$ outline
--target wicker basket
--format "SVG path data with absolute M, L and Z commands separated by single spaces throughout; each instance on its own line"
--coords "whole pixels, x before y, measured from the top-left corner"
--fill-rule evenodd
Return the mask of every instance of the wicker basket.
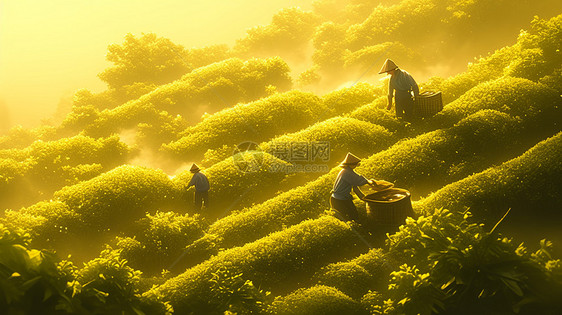
M 434 115 L 443 109 L 442 94 L 441 92 L 429 92 L 427 91 L 422 93 L 416 98 L 414 108 L 414 115 L 418 117 L 430 117 Z
M 409 191 L 398 188 L 392 188 L 367 195 L 363 199 L 366 203 L 368 215 L 370 216 L 373 224 L 378 225 L 398 226 L 404 224 L 406 217 L 415 217 L 412 206 Z

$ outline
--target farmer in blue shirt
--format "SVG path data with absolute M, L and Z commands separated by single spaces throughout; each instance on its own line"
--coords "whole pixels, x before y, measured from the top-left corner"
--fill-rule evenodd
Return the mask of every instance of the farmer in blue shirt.
M 333 188 L 330 200 L 331 208 L 335 210 L 347 220 L 353 220 L 357 221 L 358 217 L 358 213 L 353 201 L 351 194 L 352 189 L 360 199 L 364 197 L 364 195 L 358 186 L 361 186 L 367 184 L 376 185 L 375 181 L 367 179 L 361 175 L 355 173 L 354 169 L 360 165 L 360 159 L 349 152 L 340 166 L 342 168 L 337 177 Z
M 392 99 L 395 98 L 395 104 L 396 116 L 401 117 L 407 120 L 411 120 L 413 117 L 414 105 L 414 101 L 419 95 L 419 88 L 416 82 L 411 75 L 407 72 L 398 68 L 398 67 L 391 59 L 386 59 L 386 61 L 378 74 L 387 73 L 391 75 L 388 88 L 388 103 L 387 110 L 390 110 L 392 106 Z M 412 97 L 412 91 L 414 95 Z
M 200 171 L 199 167 L 194 163 L 189 170 L 194 174 L 191 180 L 188 185 L 188 188 L 195 185 L 194 203 L 195 211 L 200 213 L 203 203 L 207 209 L 209 205 L 208 192 L 210 188 L 209 182 L 206 176 L 202 173 Z

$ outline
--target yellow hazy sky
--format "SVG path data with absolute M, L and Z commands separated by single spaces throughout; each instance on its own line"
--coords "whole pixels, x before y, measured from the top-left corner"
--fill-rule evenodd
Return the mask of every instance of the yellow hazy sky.
M 51 117 L 62 97 L 70 97 L 79 88 L 87 88 L 93 91 L 102 91 L 106 86 L 97 78 L 97 74 L 110 65 L 104 60 L 108 44 L 122 42 L 124 35 L 130 32 L 136 35 L 151 32 L 189 48 L 223 43 L 231 45 L 245 34 L 245 30 L 252 26 L 269 24 L 272 16 L 283 7 L 299 6 L 304 9 L 311 9 L 312 0 L 270 0 L 264 1 L 246 0 L 65 0 L 0 0 L 0 115 L 4 115 L 2 105 L 8 108 L 11 125 L 20 124 L 28 127 L 37 125 L 41 119 Z M 0 117 L 0 124 L 5 120 Z

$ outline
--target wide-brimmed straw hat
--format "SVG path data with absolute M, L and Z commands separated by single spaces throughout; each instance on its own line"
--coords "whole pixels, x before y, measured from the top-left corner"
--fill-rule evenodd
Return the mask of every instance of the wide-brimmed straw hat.
M 347 153 L 347 154 L 344 160 L 340 163 L 340 167 L 350 166 L 358 164 L 361 160 L 356 156 L 351 153 Z
M 388 59 L 387 58 L 383 65 L 379 73 L 380 74 L 388 72 L 392 70 L 394 70 L 398 68 L 398 67 L 392 60 Z
M 190 169 L 190 172 L 196 172 L 200 170 L 198 166 L 194 163 L 193 163 Z

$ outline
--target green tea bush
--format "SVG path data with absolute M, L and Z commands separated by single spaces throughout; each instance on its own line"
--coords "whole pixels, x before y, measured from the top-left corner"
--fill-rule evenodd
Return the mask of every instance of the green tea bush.
M 165 269 L 167 269 L 182 255 L 185 248 L 194 241 L 202 236 L 206 225 L 197 214 L 192 216 L 188 215 L 181 215 L 174 212 L 157 212 L 153 215 L 146 213 L 146 217 L 141 219 L 136 222 L 131 233 L 132 237 L 118 237 L 116 249 L 121 249 L 120 257 L 128 261 L 129 265 L 134 268 L 141 270 L 145 273 L 152 274 L 158 273 Z
M 213 112 L 236 103 L 252 101 L 268 95 L 271 85 L 281 91 L 287 90 L 291 85 L 288 65 L 281 59 L 276 57 L 267 59 L 253 59 L 245 61 L 235 58 L 229 59 L 196 69 L 178 80 L 161 86 L 149 93 L 112 109 L 99 110 L 86 102 L 85 109 L 80 106 L 75 106 L 72 112 L 62 124 L 59 132 L 80 130 L 84 129 L 88 135 L 105 136 L 127 129 L 133 128 L 140 123 L 152 123 L 167 111 L 169 116 L 168 120 L 174 119 L 178 113 L 188 123 L 198 122 L 202 113 L 201 108 L 205 107 L 205 111 Z
M 351 53 L 345 55 L 344 63 L 344 67 L 348 69 L 353 69 L 357 68 L 362 69 L 370 69 L 373 65 L 373 61 L 378 60 L 383 60 L 384 57 L 391 56 L 395 60 L 399 60 L 403 63 L 411 64 L 415 61 L 420 59 L 420 54 L 398 42 L 391 42 L 389 41 L 365 47 Z
M 357 257 L 349 261 L 335 263 L 325 266 L 314 275 L 313 278 L 317 284 L 330 286 L 336 288 L 346 294 L 355 299 L 360 298 L 370 290 L 379 290 L 386 287 L 389 274 L 394 268 L 393 263 L 386 257 L 381 249 L 372 249 L 367 253 Z
M 110 88 L 120 90 L 138 83 L 147 83 L 157 85 L 168 83 L 179 78 L 193 69 L 226 59 L 228 55 L 225 46 L 214 46 L 188 50 L 179 45 L 175 44 L 166 38 L 159 37 L 155 34 L 151 33 L 136 37 L 130 33 L 125 36 L 123 43 L 109 45 L 106 57 L 108 61 L 113 63 L 113 66 L 108 68 L 99 74 L 100 79 L 107 83 Z
M 213 223 L 209 228 L 208 233 L 204 238 L 211 238 L 219 248 L 228 248 L 254 241 L 276 231 L 282 230 L 284 227 L 293 225 L 310 218 L 316 218 L 329 208 L 329 193 L 336 175 L 334 171 L 314 181 L 288 191 L 266 201 L 225 217 Z
M 345 117 L 335 117 L 330 119 L 317 123 L 307 128 L 297 132 L 277 137 L 259 146 L 263 151 L 270 152 L 276 148 L 290 148 L 294 145 L 300 143 L 326 142 L 329 146 L 329 155 L 326 160 L 311 160 L 310 163 L 326 163 L 333 166 L 339 163 L 345 156 L 347 152 L 353 152 L 358 155 L 362 156 L 376 152 L 386 148 L 391 144 L 395 142 L 395 138 L 393 134 L 383 127 L 359 120 Z M 293 163 L 300 163 L 297 160 Z
M 450 126 L 471 114 L 483 109 L 492 109 L 504 112 L 514 116 L 521 116 L 531 124 L 538 123 L 532 118 L 539 119 L 545 119 L 549 117 L 556 119 L 560 114 L 560 105 L 562 100 L 559 94 L 554 90 L 542 84 L 519 78 L 506 77 L 493 81 L 482 83 L 469 91 L 453 102 L 444 107 L 444 109 L 426 122 L 434 126 L 444 127 Z
M 398 187 L 409 189 L 413 195 L 422 195 L 453 181 L 490 166 L 496 161 L 498 152 L 505 154 L 519 151 L 512 149 L 518 143 L 519 127 L 518 120 L 506 114 L 494 111 L 483 111 L 470 116 L 453 127 L 422 134 L 414 138 L 402 140 L 388 149 L 373 155 L 363 161 L 358 169 L 360 173 L 372 174 L 376 178 L 391 181 Z
M 201 264 L 189 269 L 182 274 L 147 292 L 144 297 L 158 297 L 169 301 L 176 312 L 181 313 L 191 312 L 204 313 L 216 307 L 209 304 L 208 296 L 214 294 L 210 289 L 210 281 L 214 273 L 225 267 L 232 274 L 241 274 L 256 285 L 266 290 L 282 291 L 294 288 L 298 283 L 323 265 L 341 258 L 356 250 L 360 241 L 348 225 L 335 218 L 326 216 L 316 220 L 308 220 L 282 231 L 275 233 L 256 241 L 243 246 L 223 251 Z
M 533 256 L 526 254 L 526 249 L 522 246 L 516 247 L 509 239 L 500 237 L 494 227 L 490 232 L 483 231 L 483 225 L 469 222 L 470 213 L 451 212 L 447 210 L 438 209 L 429 215 L 420 217 L 416 220 L 409 218 L 399 231 L 388 238 L 389 254 L 405 263 L 397 270 L 392 272 L 384 302 L 381 298 L 365 299 L 378 304 L 370 309 L 379 309 L 385 314 L 394 314 L 411 313 L 430 314 L 438 312 L 451 313 L 479 313 L 492 311 L 496 313 L 550 313 L 560 305 L 560 301 L 554 297 L 562 293 L 562 282 L 555 278 L 538 257 L 546 257 L 549 251 L 542 249 Z M 554 262 L 551 257 L 546 260 Z
M 312 35 L 318 22 L 318 18 L 313 12 L 305 11 L 297 7 L 282 9 L 273 16 L 271 24 L 264 26 L 258 26 L 248 30 L 246 36 L 238 40 L 233 49 L 235 54 L 246 57 L 280 56 L 290 58 L 303 58 L 304 56 L 301 52 L 306 49 Z
M 295 315 L 332 314 L 334 315 L 339 314 L 368 314 L 368 312 L 357 302 L 337 289 L 329 286 L 321 285 L 317 285 L 310 288 L 300 289 L 286 296 L 277 297 L 268 309 L 268 314 L 291 314 Z
M 361 82 L 350 87 L 344 88 L 325 94 L 322 98 L 323 103 L 329 110 L 330 116 L 337 115 L 350 112 L 361 106 L 373 102 L 378 95 L 384 94 L 381 87 L 376 87 L 367 83 Z M 326 113 L 322 118 L 328 118 Z
M 372 102 L 363 106 L 359 107 L 352 112 L 348 115 L 349 117 L 369 122 L 373 124 L 382 126 L 393 132 L 398 132 L 401 134 L 405 131 L 406 127 L 406 123 L 403 121 L 398 119 L 393 112 L 385 109 L 387 102 L 387 96 L 382 96 L 377 98 Z
M 308 126 L 316 120 L 326 109 L 319 98 L 312 94 L 298 91 L 292 91 L 286 93 L 274 95 L 252 103 L 242 104 L 223 110 L 208 117 L 192 128 L 185 131 L 179 140 L 163 146 L 164 150 L 183 159 L 200 159 L 206 150 L 220 147 L 224 144 L 236 144 L 246 141 L 262 142 L 282 133 L 295 131 Z
M 4 314 L 71 314 L 70 293 L 66 291 L 67 282 L 72 280 L 70 276 L 61 271 L 53 254 L 29 248 L 29 238 L 8 229 L 0 223 L 0 263 L 2 267 L 0 271 L 0 307 Z
M 0 136 L 0 150 L 13 149 L 23 149 L 27 147 L 36 141 L 42 139 L 46 141 L 51 140 L 54 136 L 56 132 L 56 128 L 55 127 L 43 125 L 39 127 L 31 129 L 27 129 L 21 126 L 17 126 L 10 128 L 8 132 L 4 135 Z
M 72 227 L 73 231 L 80 232 L 100 232 L 129 225 L 147 212 L 172 206 L 178 198 L 178 191 L 170 179 L 162 171 L 132 166 L 122 166 L 90 180 L 71 186 L 67 186 L 54 194 L 55 200 L 64 202 L 71 209 L 80 216 L 80 222 L 76 222 L 77 226 Z
M 74 226 L 80 219 L 79 215 L 68 207 L 69 206 L 60 201 L 51 201 L 47 202 L 39 202 L 29 207 L 18 210 L 9 210 L 5 212 L 5 216 L 1 219 L 5 225 L 11 228 L 23 230 L 30 235 L 31 240 L 45 244 L 55 240 L 60 240 L 68 236 L 68 226 Z
M 77 136 L 53 141 L 36 141 L 24 149 L 16 149 L 0 150 L 0 166 L 2 172 L 0 185 L 4 186 L 0 195 L 3 200 L 0 204 L 0 208 L 25 206 L 46 196 L 66 185 L 70 185 L 93 178 L 101 173 L 125 162 L 130 156 L 131 151 L 127 145 L 121 142 L 117 136 L 103 139 L 95 139 L 83 136 Z
M 0 263 L 2 267 L 0 271 L 0 305 L 3 314 L 110 314 L 123 312 L 141 314 L 170 314 L 170 309 L 165 303 L 146 299 L 141 300 L 135 287 L 141 272 L 129 268 L 124 260 L 119 260 L 115 252 L 105 251 L 103 256 L 85 264 L 84 268 L 79 270 L 69 261 L 65 260 L 61 261 L 52 253 L 29 248 L 29 240 L 28 235 L 13 231 L 0 224 Z
M 219 218 L 228 214 L 231 210 L 240 209 L 253 203 L 263 202 L 272 196 L 294 172 L 291 164 L 281 160 L 267 153 L 259 151 L 248 151 L 236 153 L 231 151 L 231 156 L 203 171 L 209 180 L 211 187 L 209 194 L 210 205 L 202 214 L 207 218 Z M 173 181 L 181 190 L 183 198 L 187 204 L 191 204 L 193 199 L 192 195 L 195 188 L 188 189 L 187 186 L 193 175 L 190 171 L 184 171 L 176 176 Z
M 550 209 L 557 209 L 562 197 L 558 188 L 560 183 L 562 171 L 562 164 L 559 158 L 562 148 L 562 134 L 558 134 L 541 142 L 520 156 L 501 164 L 448 185 L 437 191 L 416 204 L 416 208 L 425 213 L 435 208 L 446 206 L 452 210 L 459 211 L 469 208 L 478 218 L 486 220 L 495 220 L 509 208 L 527 216 L 531 214 L 524 209 L 536 209 L 541 215 L 533 214 L 535 220 L 548 220 L 553 213 L 549 214 Z
M 427 87 L 436 90 L 441 90 L 443 94 L 444 103 L 449 103 L 479 84 L 491 80 L 495 80 L 504 76 L 518 77 L 536 81 L 547 76 L 552 76 L 556 68 L 560 65 L 562 58 L 560 51 L 560 36 L 562 28 L 560 25 L 561 15 L 548 20 L 542 20 L 535 17 L 529 31 L 522 31 L 515 45 L 504 47 L 485 57 L 477 59 L 475 63 L 469 63 L 467 71 L 437 83 L 435 80 Z M 548 84 L 552 88 L 558 88 L 557 84 Z
M 130 300 L 138 300 L 135 288 L 139 281 L 141 272 L 128 266 L 126 260 L 119 258 L 118 252 L 108 249 L 101 253 L 100 257 L 87 262 L 84 267 L 77 271 L 76 280 L 81 284 L 78 296 L 84 309 L 104 310 L 107 313 L 127 312 L 134 313 L 139 306 L 134 305 Z
M 536 81 L 541 78 L 552 73 L 555 68 L 560 66 L 562 62 L 562 47 L 561 43 L 562 39 L 562 14 L 547 20 L 543 20 L 535 17 L 531 24 L 530 30 L 521 33 L 518 42 L 521 46 L 522 52 L 519 57 L 512 61 L 509 67 L 508 74 Z

